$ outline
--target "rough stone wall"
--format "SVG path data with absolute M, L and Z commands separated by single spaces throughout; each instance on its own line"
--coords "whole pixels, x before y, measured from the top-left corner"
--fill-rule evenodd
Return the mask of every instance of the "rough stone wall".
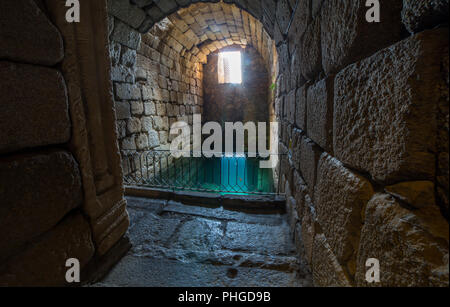
M 108 3 L 110 31 L 110 50 L 112 61 L 112 79 L 114 86 L 118 131 L 121 149 L 126 151 L 139 152 L 151 150 L 168 150 L 173 137 L 169 135 L 170 128 L 175 121 L 183 121 L 192 126 L 193 114 L 203 114 L 203 67 L 208 61 L 208 55 L 225 47 L 234 45 L 245 46 L 253 46 L 254 54 L 259 53 L 261 63 L 269 70 L 268 75 L 276 74 L 276 53 L 273 41 L 261 23 L 251 15 L 235 6 L 221 2 L 215 3 L 195 3 L 185 8 L 180 7 L 166 12 L 144 27 L 136 25 L 142 16 L 142 11 L 155 12 L 148 9 L 149 3 L 131 3 L 121 0 L 110 0 Z M 266 113 L 270 110 L 273 118 L 273 98 L 271 108 L 264 107 L 261 120 L 267 120 Z M 264 93 L 268 91 L 268 81 L 264 81 Z M 125 173 L 132 171 L 124 162 Z M 269 99 L 263 96 L 265 106 Z
M 224 124 L 226 122 L 253 122 L 257 125 L 258 122 L 269 122 L 269 101 L 268 94 L 270 87 L 269 80 L 269 76 L 263 60 L 254 48 L 250 47 L 243 49 L 238 47 L 231 50 L 240 50 L 242 53 L 242 84 L 219 84 L 218 75 L 218 52 L 213 53 L 208 56 L 208 62 L 205 66 L 204 76 L 204 116 L 203 120 L 206 122 L 213 121 Z
M 300 1 L 281 1 L 277 2 L 277 19 L 274 32 L 279 55 L 279 76 L 277 82 L 277 115 L 281 124 L 280 151 L 288 155 L 281 161 L 281 185 L 286 193 L 292 229 L 300 252 L 309 263 L 317 286 L 370 286 L 366 281 L 366 262 L 370 257 L 379 259 L 381 267 L 381 283 L 377 286 L 448 286 L 448 37 L 447 25 L 432 29 L 448 20 L 448 1 L 436 1 L 427 5 L 424 1 L 381 1 L 381 24 L 368 24 L 365 19 L 366 8 L 363 1 L 346 0 Z
M 288 209 L 291 215 L 292 231 L 301 253 L 310 265 L 317 286 L 369 286 L 365 281 L 366 261 L 368 257 L 380 259 L 381 269 L 381 286 L 398 285 L 419 286 L 448 285 L 448 220 L 448 145 L 448 25 L 442 24 L 448 22 L 448 1 L 396 0 L 381 0 L 381 23 L 367 23 L 365 19 L 367 8 L 364 0 L 242 0 L 223 2 L 234 3 L 251 17 L 260 21 L 265 32 L 275 41 L 278 57 L 273 57 L 271 63 L 278 63 L 278 68 L 269 74 L 276 77 L 275 114 L 280 123 L 280 152 L 287 155 L 281 161 L 281 188 L 286 192 Z M 127 1 L 109 0 L 116 3 L 114 16 L 143 33 L 167 16 L 197 1 Z M 263 56 L 271 47 L 261 38 L 253 44 Z M 205 18 L 192 18 L 187 25 L 194 30 Z M 212 53 L 219 47 L 216 43 L 207 41 Z M 203 50 L 207 51 L 208 47 L 196 53 L 204 60 Z M 250 28 L 250 38 L 259 24 Z M 204 42 L 211 39 L 205 31 Z M 200 11 L 202 16 L 215 13 Z
M 0 233 L 0 286 L 26 285 L 53 286 L 64 284 L 65 264 L 68 256 L 79 259 L 83 268 L 93 256 L 94 248 L 90 225 L 82 213 L 83 197 L 82 183 L 79 165 L 68 145 L 71 138 L 72 125 L 69 114 L 69 106 L 66 82 L 58 65 L 64 57 L 63 41 L 59 30 L 51 23 L 46 14 L 32 1 L 28 0 L 0 1 L 0 18 L 2 25 L 0 29 L 0 93 L 2 109 L 0 113 Z
M 174 25 L 167 19 L 155 25 L 149 33 L 137 36 L 139 43 L 134 44 L 128 41 L 125 45 L 116 34 L 115 29 L 111 38 L 112 72 L 112 78 L 114 82 L 118 132 L 122 150 L 129 150 L 138 152 L 152 150 L 169 150 L 170 146 L 169 133 L 170 127 L 174 122 L 181 121 L 192 124 L 194 114 L 201 114 L 203 102 L 202 79 L 202 65 L 182 56 L 176 49 L 172 48 L 174 39 L 171 34 Z M 116 21 L 116 27 L 126 26 Z

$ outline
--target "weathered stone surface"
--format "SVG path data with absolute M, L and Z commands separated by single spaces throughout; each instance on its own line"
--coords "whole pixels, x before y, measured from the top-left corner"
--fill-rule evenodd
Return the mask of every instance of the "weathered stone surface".
M 443 23 L 448 23 L 449 15 L 449 0 L 435 0 L 431 1 L 413 0 L 403 0 L 402 20 L 408 30 L 408 31 L 412 33 L 431 28 Z
M 158 147 L 160 144 L 159 136 L 157 132 L 152 130 L 152 131 L 149 132 L 149 147 L 153 149 L 154 148 Z
M 370 183 L 362 177 L 351 172 L 342 165 L 339 161 L 325 153 L 320 158 L 317 175 L 317 182 L 314 193 L 314 202 L 317 213 L 317 218 L 330 245 L 333 252 L 341 265 L 346 267 L 347 272 L 353 275 L 355 272 L 355 264 L 359 241 L 359 237 L 362 224 L 361 218 L 364 207 L 371 198 L 374 193 L 373 189 Z
M 116 116 L 118 120 L 122 120 L 131 118 L 131 113 L 130 104 L 127 102 L 119 102 L 121 101 L 117 102 L 116 101 L 115 106 Z
M 300 167 L 301 173 L 307 184 L 309 193 L 312 197 L 314 194 L 314 189 L 316 182 L 316 178 L 318 162 L 322 152 L 318 146 L 308 138 L 304 137 L 301 141 L 300 148 Z
M 114 81 L 121 82 L 134 83 L 135 77 L 132 71 L 129 69 L 121 65 L 117 66 L 115 66 L 111 67 L 111 80 Z
M 0 1 L 0 46 L 0 59 L 5 59 L 33 64 L 52 66 L 56 64 L 62 60 L 64 56 L 63 43 L 61 35 L 54 25 L 50 22 L 46 16 L 32 0 L 18 0 L 14 1 Z M 2 77 L 3 81 L 6 78 Z
M 77 164 L 72 155 L 66 152 L 54 152 L 48 154 L 42 153 L 31 155 L 12 157 L 0 162 L 0 211 L 0 231 L 2 235 L 0 239 L 0 258 L 8 256 L 32 239 L 49 230 L 54 226 L 71 210 L 81 205 L 83 196 L 80 173 Z
M 296 170 L 300 170 L 300 159 L 301 147 L 302 139 L 304 138 L 303 131 L 295 128 L 292 131 L 291 139 L 289 140 L 290 144 L 289 153 L 291 157 L 293 165 L 293 166 Z
M 137 100 L 141 99 L 141 92 L 138 86 L 126 83 L 119 83 L 117 84 L 116 85 L 116 99 L 121 100 Z
M 352 285 L 348 277 L 334 255 L 324 235 L 319 234 L 315 236 L 313 247 L 312 263 L 314 287 L 351 287 Z
M 134 30 L 124 23 L 120 21 L 116 20 L 114 29 L 111 39 L 116 42 L 120 43 L 132 49 L 137 50 L 138 50 L 141 40 L 141 36 L 138 32 Z
M 278 2 L 277 0 L 277 5 L 276 18 L 282 34 L 286 34 L 288 29 L 289 24 L 292 12 L 292 9 L 290 5 L 288 0 L 279 0 Z
M 448 43 L 448 32 L 445 28 L 431 31 L 424 31 L 376 54 L 369 58 L 348 67 L 336 76 L 335 83 L 334 122 L 334 152 L 338 159 L 354 168 L 370 173 L 376 180 L 389 183 L 414 180 L 432 180 L 435 173 L 435 159 L 437 127 L 437 105 L 440 98 L 439 89 L 444 80 L 441 71 L 441 58 L 449 58 L 445 47 Z
M 293 189 L 292 194 L 296 201 L 297 214 L 301 220 L 302 215 L 303 216 L 306 204 L 305 203 L 305 197 L 307 194 L 307 188 L 306 184 L 300 174 L 297 170 L 294 170 L 293 181 Z
M 297 212 L 298 212 L 296 199 L 291 196 L 286 199 L 286 210 L 288 219 L 288 223 L 290 227 L 290 234 L 292 238 L 295 238 L 295 234 L 297 225 L 299 221 L 299 217 Z
M 296 97 L 296 109 L 295 122 L 296 126 L 304 131 L 306 131 L 307 127 L 307 91 L 308 87 L 306 84 L 297 90 Z
M 321 35 L 322 57 L 323 68 L 327 74 L 335 73 L 346 66 L 354 62 L 364 58 L 377 51 L 401 39 L 402 26 L 400 17 L 402 6 L 402 0 L 386 0 L 380 1 L 380 6 L 382 7 L 381 22 L 368 23 L 366 19 L 366 14 L 368 9 L 365 5 L 365 1 L 343 0 L 330 0 L 323 3 L 321 14 Z
M 149 140 L 147 135 L 145 134 L 141 134 L 136 137 L 136 143 L 137 149 L 141 150 L 145 150 L 149 145 Z
M 65 276 L 67 269 L 66 264 L 67 258 L 77 258 L 80 262 L 80 267 L 83 268 L 93 256 L 94 252 L 94 246 L 91 239 L 91 233 L 89 224 L 79 212 L 66 218 L 57 226 L 31 245 L 25 250 L 0 267 L 0 286 L 61 286 L 66 285 Z
M 305 206 L 302 217 L 301 222 L 301 227 L 304 251 L 301 255 L 311 266 L 313 262 L 312 256 L 313 257 L 314 242 L 316 233 L 316 222 L 317 218 L 314 206 L 309 195 L 305 195 Z
M 57 70 L 28 65 L 16 64 L 8 62 L 0 62 L 0 94 L 2 101 L 2 110 L 0 114 L 0 153 L 5 153 L 27 148 L 67 143 L 70 138 L 71 127 L 68 110 L 67 94 L 65 82 L 62 76 Z
M 213 285 L 244 286 L 258 285 L 275 286 L 311 286 L 310 274 L 291 252 L 294 248 L 289 236 L 289 231 L 284 217 L 277 214 L 253 214 L 226 210 L 220 207 L 187 206 L 173 201 L 155 201 L 147 199 L 127 198 L 131 219 L 130 238 L 133 243 L 133 249 L 113 270 L 99 286 L 119 285 L 124 286 L 159 286 L 163 285 L 170 286 L 209 286 Z M 249 233 L 256 235 L 257 240 L 250 240 Z M 270 238 L 265 246 L 262 238 Z M 180 279 L 180 271 L 184 277 Z M 231 245 L 233 250 L 227 249 Z
M 314 18 L 316 18 L 320 12 L 320 11 L 322 7 L 322 3 L 323 5 L 324 0 L 312 0 L 311 6 L 312 16 Z
M 314 80 L 319 74 L 322 70 L 322 63 L 321 40 L 321 29 L 320 18 L 316 18 L 313 22 L 309 24 L 303 36 L 299 51 L 300 53 L 300 69 L 303 76 L 308 80 Z
M 127 132 L 130 134 L 137 133 L 141 132 L 142 128 L 142 124 L 139 118 L 133 118 L 127 121 Z
M 423 207 L 435 205 L 435 186 L 433 182 L 427 181 L 418 181 L 414 182 L 408 182 L 400 183 L 395 185 L 389 186 L 385 188 L 386 192 L 416 208 L 421 208 Z
M 306 0 L 300 0 L 294 14 L 292 18 L 292 23 L 289 29 L 288 38 L 290 44 L 298 44 L 307 27 L 311 20 L 310 13 L 311 15 L 311 10 L 310 6 L 312 1 Z
M 131 104 L 131 111 L 133 115 L 142 115 L 144 112 L 144 105 L 142 101 L 133 101 L 129 104 Z
M 134 28 L 138 28 L 142 23 L 145 19 L 146 15 L 145 11 L 141 9 L 137 6 L 131 4 L 130 1 L 116 0 L 108 0 L 107 2 L 108 12 Z
M 151 102 L 149 102 L 144 104 L 144 111 L 145 115 L 156 115 L 156 108 L 155 103 Z
M 287 119 L 291 125 L 295 123 L 296 111 L 296 90 L 293 90 L 287 94 L 286 99 L 286 103 L 285 107 L 287 111 Z
M 314 85 L 308 88 L 307 99 L 307 135 L 327 152 L 332 153 L 333 151 L 333 78 L 329 77 L 318 82 Z
M 448 287 L 449 283 L 448 255 L 449 251 L 449 228 L 448 223 L 441 215 L 437 206 L 432 206 L 412 211 L 403 208 L 393 197 L 386 194 L 376 194 L 366 207 L 364 226 L 361 233 L 361 241 L 358 254 L 358 263 L 356 281 L 358 286 L 369 286 L 365 279 L 367 269 L 365 264 L 368 258 L 375 258 L 380 260 L 380 283 L 371 285 L 388 287 L 393 286 L 399 287 L 404 286 L 414 287 L 425 286 L 443 286 Z

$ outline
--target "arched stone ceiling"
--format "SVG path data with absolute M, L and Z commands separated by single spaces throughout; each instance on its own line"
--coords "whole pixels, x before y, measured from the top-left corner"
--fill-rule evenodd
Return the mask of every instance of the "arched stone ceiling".
M 178 10 L 154 25 L 146 36 L 144 35 L 143 41 L 159 40 L 163 42 L 190 61 L 205 63 L 209 54 L 227 46 L 238 45 L 243 47 L 252 46 L 259 52 L 269 67 L 273 61 L 273 54 L 275 54 L 275 47 L 273 41 L 261 23 L 250 14 L 234 5 L 221 2 L 213 3 L 199 2 Z

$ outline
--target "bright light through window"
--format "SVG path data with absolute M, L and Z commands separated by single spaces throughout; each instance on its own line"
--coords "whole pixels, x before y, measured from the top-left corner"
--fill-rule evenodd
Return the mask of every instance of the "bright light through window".
M 223 52 L 219 53 L 218 70 L 219 80 L 219 84 L 231 83 L 236 84 L 242 84 L 241 59 L 241 52 L 237 51 L 235 52 Z

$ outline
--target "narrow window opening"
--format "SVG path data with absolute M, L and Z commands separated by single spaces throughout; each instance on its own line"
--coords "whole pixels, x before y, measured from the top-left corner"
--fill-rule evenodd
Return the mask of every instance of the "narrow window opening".
M 218 66 L 218 72 L 219 84 L 242 84 L 241 57 L 241 51 L 234 51 L 232 52 L 223 52 L 219 53 Z

